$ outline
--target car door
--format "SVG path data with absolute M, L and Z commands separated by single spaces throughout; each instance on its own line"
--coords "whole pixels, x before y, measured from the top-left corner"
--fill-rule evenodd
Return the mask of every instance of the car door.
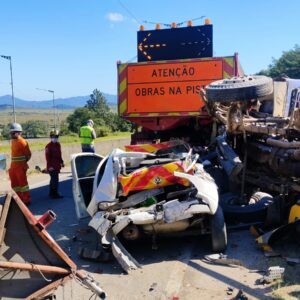
M 93 190 L 93 183 L 95 175 L 96 170 L 99 164 L 103 160 L 103 156 L 97 154 L 91 153 L 79 153 L 71 155 L 71 167 L 73 180 L 72 185 L 73 196 L 77 218 L 80 219 L 89 216 L 87 212 L 87 207 L 91 201 Z

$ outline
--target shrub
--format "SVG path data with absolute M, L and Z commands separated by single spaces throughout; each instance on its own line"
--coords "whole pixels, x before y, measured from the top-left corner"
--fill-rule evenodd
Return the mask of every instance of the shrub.
M 96 125 L 95 130 L 97 137 L 102 137 L 107 136 L 111 133 L 111 129 L 107 126 L 97 126 Z
M 47 136 L 48 130 L 48 124 L 46 121 L 36 120 L 31 120 L 22 124 L 23 130 L 23 135 L 28 138 L 28 137 L 35 138 L 39 137 L 43 137 Z

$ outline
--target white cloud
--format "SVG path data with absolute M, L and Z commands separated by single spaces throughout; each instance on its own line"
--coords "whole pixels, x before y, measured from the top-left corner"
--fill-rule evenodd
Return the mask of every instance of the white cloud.
M 108 13 L 106 16 L 107 19 L 112 22 L 121 22 L 125 20 L 125 18 L 122 14 L 118 13 Z

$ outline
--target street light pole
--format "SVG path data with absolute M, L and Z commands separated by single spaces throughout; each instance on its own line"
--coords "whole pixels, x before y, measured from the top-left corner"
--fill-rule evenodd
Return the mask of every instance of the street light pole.
M 53 99 L 53 105 L 54 121 L 54 129 L 57 129 L 57 124 L 56 115 L 55 100 L 55 94 L 53 90 L 48 90 L 48 92 L 52 93 Z
M 55 102 L 55 94 L 53 90 L 49 90 L 45 89 L 36 88 L 37 90 L 46 91 L 50 93 L 52 93 L 53 99 L 53 107 L 54 123 L 54 129 L 57 129 L 56 113 Z
M 1 57 L 10 61 L 10 67 L 11 83 L 12 95 L 13 111 L 14 122 L 16 123 L 16 119 L 15 106 L 15 101 L 14 94 L 13 81 L 12 64 L 11 56 L 9 56 L 1 55 Z

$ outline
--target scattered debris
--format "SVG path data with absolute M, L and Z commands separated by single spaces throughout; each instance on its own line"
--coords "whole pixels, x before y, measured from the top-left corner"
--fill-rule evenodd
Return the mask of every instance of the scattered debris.
M 232 287 L 228 287 L 226 291 L 227 295 L 232 295 L 234 290 Z
M 248 300 L 248 297 L 244 294 L 243 290 L 240 289 L 237 294 L 232 300 Z
M 253 225 L 249 228 L 251 234 L 255 236 L 257 238 L 264 233 L 262 231 L 259 227 Z
M 272 250 L 270 251 L 265 251 L 264 254 L 265 257 L 277 257 L 281 256 L 281 254 Z
M 267 271 L 267 274 L 262 277 L 259 282 L 263 284 L 266 283 L 270 283 L 275 280 L 280 279 L 281 279 L 284 273 L 285 270 L 286 269 L 278 266 L 272 266 L 274 267 L 269 267 Z
M 151 292 L 157 287 L 157 283 L 154 283 L 150 286 L 149 291 Z
M 78 250 L 78 254 L 81 258 L 101 262 L 106 262 L 111 260 L 112 258 L 111 253 L 107 251 L 101 250 L 97 250 L 88 248 L 80 247 Z
M 222 254 L 217 254 L 205 255 L 204 257 L 207 262 L 212 263 L 223 265 L 236 266 L 243 266 L 242 262 L 240 260 L 236 259 L 231 259 L 226 256 L 228 255 L 225 255 L 221 253 Z
M 287 264 L 291 265 L 295 265 L 300 263 L 300 259 L 298 258 L 284 257 L 285 261 L 286 259 Z

